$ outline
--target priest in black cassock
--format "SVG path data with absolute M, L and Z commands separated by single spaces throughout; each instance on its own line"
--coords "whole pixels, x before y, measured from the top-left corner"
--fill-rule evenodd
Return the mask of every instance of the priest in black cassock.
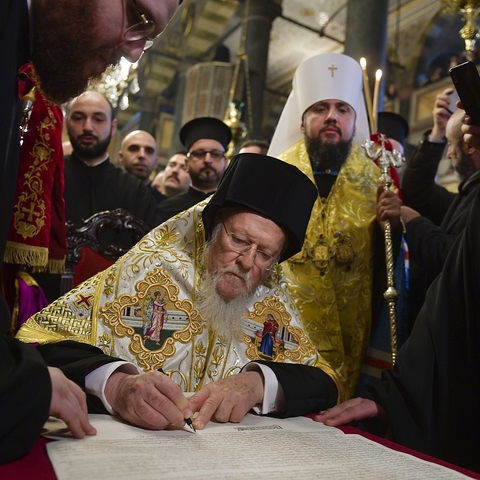
M 393 370 L 385 370 L 382 375 L 382 384 L 363 393 L 363 398 L 354 398 L 316 417 L 316 419 L 330 425 L 339 425 L 354 421 L 376 417 L 383 419 L 394 441 L 398 443 L 471 470 L 480 471 L 480 324 L 479 320 L 480 304 L 479 278 L 480 274 L 480 257 L 477 252 L 480 242 L 480 193 L 477 193 L 465 230 L 459 237 L 448 255 L 442 272 L 431 285 L 410 337 L 399 351 Z
M 0 262 L 3 258 L 14 203 L 19 151 L 19 128 L 21 117 L 21 100 L 17 95 L 19 67 L 32 60 L 43 92 L 50 101 L 60 104 L 75 96 L 85 88 L 89 80 L 98 77 L 107 64 L 114 64 L 119 60 L 118 47 L 134 61 L 139 59 L 149 35 L 156 36 L 162 31 L 178 6 L 178 0 L 165 1 L 150 12 L 154 31 L 133 42 L 126 42 L 122 36 L 128 27 L 122 15 L 112 15 L 110 9 L 100 10 L 98 0 L 85 1 L 81 0 L 1 0 L 0 5 L 0 180 Z M 5 335 L 10 323 L 10 315 L 2 293 L 0 296 L 0 464 L 25 454 L 35 442 L 49 414 L 57 415 L 67 422 L 84 417 L 83 434 L 76 428 L 78 437 L 95 431 L 88 423 L 86 412 L 82 415 L 81 401 L 86 408 L 84 394 L 80 392 L 77 406 L 70 406 L 66 401 L 58 402 L 58 394 L 77 391 L 77 387 L 57 370 L 49 369 L 35 349 Z M 111 8 L 123 8 L 120 3 Z
M 72 155 L 65 157 L 65 189 L 64 193 L 66 212 L 66 219 L 78 227 L 83 226 L 83 221 L 96 213 L 121 208 L 143 221 L 152 229 L 156 224 L 155 211 L 157 203 L 151 189 L 137 177 L 113 164 L 109 158 L 108 147 L 112 137 L 116 131 L 117 123 L 112 106 L 105 96 L 95 91 L 87 91 L 74 99 L 69 103 L 66 120 L 67 132 L 73 148 Z
M 161 223 L 181 212 L 204 200 L 214 193 L 228 165 L 226 154 L 232 135 L 230 128 L 221 120 L 211 117 L 200 117 L 187 122 L 181 129 L 179 134 L 180 140 L 187 150 L 188 171 L 191 178 L 191 185 L 186 192 L 166 200 L 157 207 L 157 218 Z

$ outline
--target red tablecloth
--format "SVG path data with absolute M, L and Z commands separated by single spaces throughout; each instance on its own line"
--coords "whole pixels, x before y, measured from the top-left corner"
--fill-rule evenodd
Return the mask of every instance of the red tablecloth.
M 0 479 L 5 480 L 57 480 L 53 468 L 49 460 L 45 447 L 48 440 L 40 438 L 32 450 L 27 456 L 23 458 L 5 465 L 0 465 Z M 473 478 L 480 479 L 480 474 L 469 471 L 407 448 L 392 442 L 367 433 L 353 427 L 346 426 L 339 428 L 347 434 L 360 434 L 376 442 L 398 451 L 410 454 L 422 459 L 445 466 L 469 476 Z

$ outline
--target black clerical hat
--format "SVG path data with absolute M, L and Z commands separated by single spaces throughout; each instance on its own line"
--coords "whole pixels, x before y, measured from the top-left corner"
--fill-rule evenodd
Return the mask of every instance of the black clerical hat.
M 284 261 L 301 250 L 313 205 L 318 195 L 317 189 L 311 180 L 296 167 L 271 156 L 251 153 L 243 153 L 233 157 L 216 191 L 202 212 L 203 221 L 208 239 L 214 226 L 215 215 L 220 207 L 237 206 L 248 208 L 273 221 L 285 230 L 288 237 L 286 246 L 280 257 L 279 262 Z
M 407 121 L 400 115 L 393 112 L 378 112 L 378 132 L 383 134 L 392 139 L 396 140 L 403 145 L 406 137 L 408 136 L 409 131 L 409 127 Z
M 179 133 L 180 140 L 187 150 L 188 151 L 192 145 L 192 144 L 201 139 L 213 139 L 222 144 L 226 151 L 232 138 L 232 133 L 229 127 L 225 123 L 218 119 L 213 117 L 200 117 L 187 122 L 181 129 Z

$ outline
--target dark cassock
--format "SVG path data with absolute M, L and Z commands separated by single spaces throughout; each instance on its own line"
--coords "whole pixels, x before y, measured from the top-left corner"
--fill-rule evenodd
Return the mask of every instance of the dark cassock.
M 174 197 L 164 200 L 158 208 L 157 214 L 157 218 L 160 223 L 162 223 L 183 211 L 206 199 L 215 192 L 214 191 L 206 193 L 199 190 L 191 186 L 187 191 Z
M 25 454 L 34 444 L 48 416 L 51 394 L 51 389 L 48 371 L 45 363 L 35 349 L 4 335 L 10 325 L 10 316 L 4 300 L 0 295 L 0 463 L 4 463 Z M 19 67 L 29 61 L 29 20 L 27 2 L 22 0 L 7 0 L 0 3 L 0 55 L 2 66 L 0 97 L 0 203 L 2 214 L 0 220 L 0 258 L 3 258 L 14 200 L 19 150 L 19 132 L 21 105 L 17 92 Z
M 179 136 L 181 142 L 185 149 L 190 152 L 191 147 L 198 141 L 202 139 L 212 139 L 218 141 L 227 152 L 228 146 L 232 138 L 232 133 L 229 127 L 220 120 L 212 117 L 200 117 L 189 121 L 180 129 Z M 158 208 L 157 217 L 161 223 L 183 211 L 206 199 L 215 192 L 216 186 L 207 192 L 201 190 L 193 186 L 195 180 L 192 176 L 192 184 L 187 191 L 181 194 L 163 201 Z M 192 161 L 189 157 L 188 162 Z
M 51 386 L 50 377 L 45 362 L 39 353 L 34 347 L 24 344 L 16 339 L 2 335 L 0 341 L 0 464 L 8 462 L 26 454 L 33 446 L 41 432 L 44 424 L 48 417 L 51 397 Z
M 410 336 L 398 353 L 394 369 L 384 371 L 381 385 L 376 388 L 371 388 L 366 396 L 376 401 L 385 408 L 393 436 L 393 440 L 403 445 L 475 471 L 480 471 L 480 324 L 479 320 L 480 304 L 479 280 L 480 274 L 480 257 L 477 252 L 480 242 L 480 196 L 477 192 L 464 232 L 459 237 L 448 255 L 442 272 L 432 284 L 427 293 L 426 300 L 418 316 Z
M 21 115 L 21 102 L 18 95 L 18 76 L 21 65 L 28 62 L 30 53 L 29 46 L 29 21 L 27 1 L 8 0 L 2 2 L 0 8 L 1 15 L 0 42 L 0 54 L 2 69 L 0 95 L 0 206 L 2 213 L 0 220 L 0 258 L 3 260 L 14 202 L 20 145 L 19 140 L 19 130 Z M 0 302 L 1 321 L 9 322 L 7 309 L 2 295 Z
M 151 228 L 158 224 L 155 214 L 156 202 L 151 188 L 144 185 L 141 180 L 122 169 L 112 164 L 109 159 L 93 167 L 87 165 L 73 153 L 65 158 L 65 190 L 64 195 L 66 207 L 66 218 L 78 227 L 82 226 L 82 221 L 94 214 L 102 211 L 120 208 L 124 209 L 134 216 L 142 220 Z
M 428 287 L 441 271 L 446 257 L 459 234 L 463 231 L 472 205 L 480 186 L 480 171 L 478 170 L 460 183 L 458 187 L 458 193 L 452 193 L 437 183 L 436 179 L 439 162 L 443 157 L 446 141 L 439 143 L 431 142 L 428 138 L 430 130 L 423 137 L 409 161 L 402 183 L 406 205 L 418 211 L 422 215 L 409 221 L 406 236 L 410 252 L 411 265 L 409 307 L 413 321 L 423 304 Z
M 168 197 L 163 194 L 158 190 L 150 184 L 148 187 L 152 190 L 153 195 L 156 200 L 157 204 L 167 199 Z

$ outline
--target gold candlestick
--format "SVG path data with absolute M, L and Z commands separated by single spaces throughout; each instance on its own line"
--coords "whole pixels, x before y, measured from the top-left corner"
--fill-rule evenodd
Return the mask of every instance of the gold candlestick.
M 366 68 L 367 64 L 366 60 L 363 56 L 360 60 L 360 64 L 362 69 L 364 88 L 365 94 L 365 98 L 369 120 L 370 127 L 371 133 L 375 132 L 374 127 L 374 119 L 372 111 L 372 102 L 369 83 L 368 77 L 368 73 Z
M 380 85 L 381 80 L 382 76 L 382 70 L 378 69 L 377 70 L 375 76 L 374 96 L 373 101 L 373 109 L 374 127 L 373 132 L 377 132 L 378 107 L 378 101 Z

